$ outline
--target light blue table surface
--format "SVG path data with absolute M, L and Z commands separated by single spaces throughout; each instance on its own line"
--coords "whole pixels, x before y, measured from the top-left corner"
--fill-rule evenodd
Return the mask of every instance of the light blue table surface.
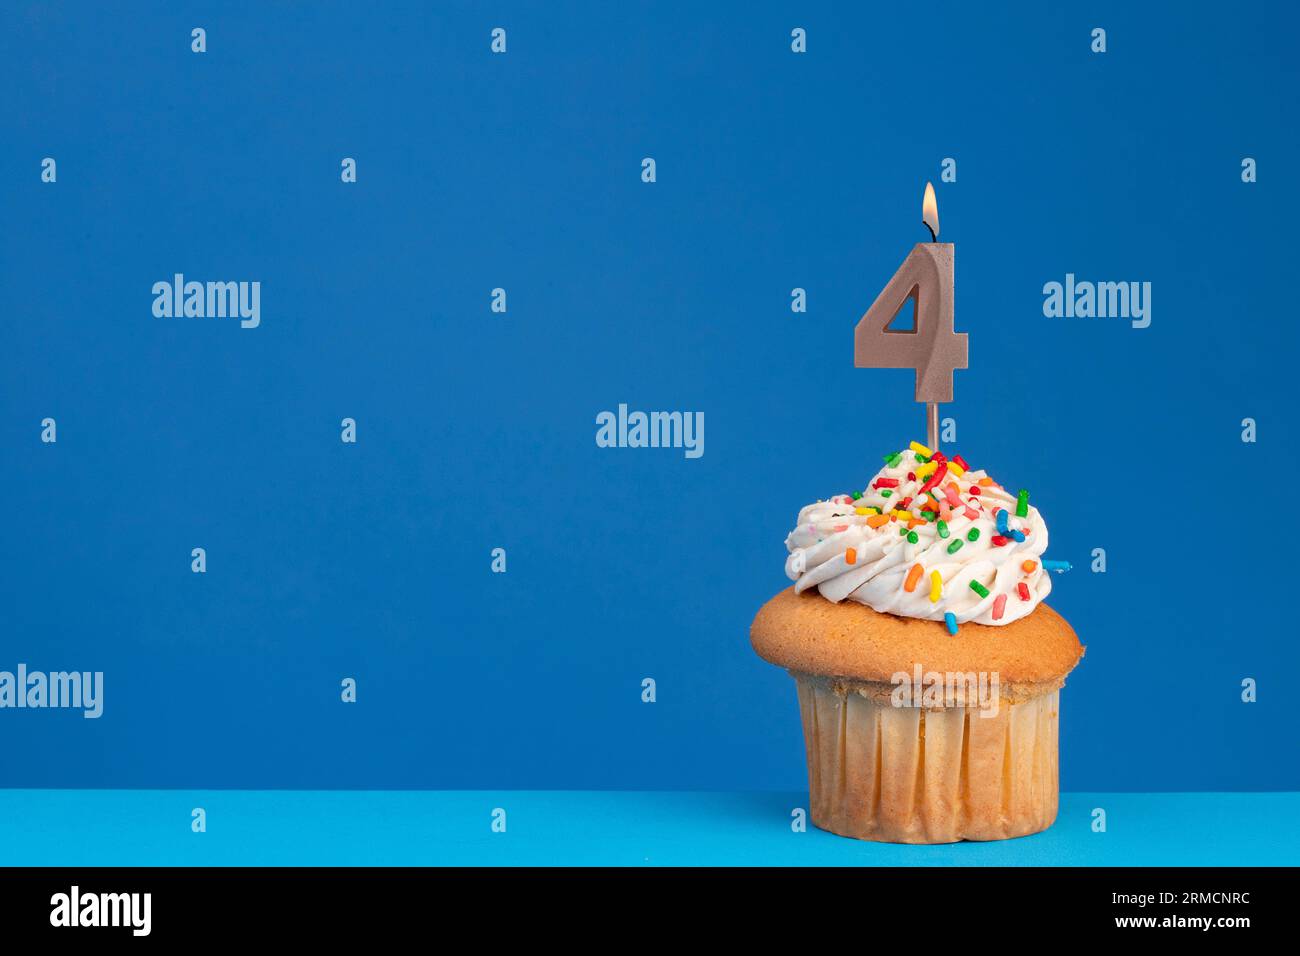
M 837 837 L 810 827 L 804 833 L 792 830 L 792 809 L 807 806 L 805 793 L 744 792 L 442 791 L 124 791 L 0 790 L 0 865 L 845 865 L 868 866 L 927 865 L 1296 865 L 1300 860 L 1300 793 L 1063 793 L 1057 823 L 1044 833 L 1009 841 L 924 847 L 868 843 Z M 205 809 L 207 832 L 192 832 L 192 810 Z M 1094 807 L 1106 810 L 1106 832 L 1092 830 Z M 505 809 L 506 832 L 492 832 L 493 810 Z

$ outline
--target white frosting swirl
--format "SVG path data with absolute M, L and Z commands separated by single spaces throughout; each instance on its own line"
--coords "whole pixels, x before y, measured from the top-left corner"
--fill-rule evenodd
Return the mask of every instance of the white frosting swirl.
M 843 494 L 802 508 L 796 528 L 788 535 L 786 571 L 799 593 L 813 587 L 831 601 L 855 600 L 883 613 L 941 621 L 951 612 L 957 621 L 1001 626 L 1028 615 L 1051 591 L 1050 575 L 1043 570 L 1041 557 L 1048 545 L 1048 532 L 1036 508 L 1028 506 L 1025 518 L 1016 518 L 1017 496 L 991 481 L 984 471 L 951 468 L 935 488 L 924 494 L 919 491 L 929 478 L 915 451 L 906 450 L 877 474 L 858 499 Z M 999 533 L 997 510 L 1005 510 L 1007 535 Z M 941 576 L 936 600 L 932 600 L 933 576 Z M 913 519 L 898 515 L 907 501 Z M 910 522 L 915 543 L 905 534 Z M 922 509 L 934 512 L 932 517 L 921 518 Z M 971 586 L 974 581 L 987 595 Z

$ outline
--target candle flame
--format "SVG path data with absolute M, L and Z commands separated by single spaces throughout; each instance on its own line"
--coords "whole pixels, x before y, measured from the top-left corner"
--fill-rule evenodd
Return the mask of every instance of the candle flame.
M 923 201 L 923 222 L 930 230 L 936 240 L 940 230 L 936 195 L 931 183 L 927 181 Z

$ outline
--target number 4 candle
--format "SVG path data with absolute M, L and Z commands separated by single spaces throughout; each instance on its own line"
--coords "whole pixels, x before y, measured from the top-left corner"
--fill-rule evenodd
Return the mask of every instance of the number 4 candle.
M 910 368 L 916 370 L 915 400 L 927 404 L 927 434 L 930 450 L 938 451 L 938 404 L 952 401 L 954 370 L 968 368 L 967 334 L 954 331 L 954 244 L 936 242 L 939 231 L 937 203 L 932 185 L 927 182 L 923 202 L 923 222 L 930 231 L 932 242 L 917 243 L 855 328 L 854 365 L 861 368 Z M 909 299 L 914 305 L 913 328 L 905 330 L 889 328 Z

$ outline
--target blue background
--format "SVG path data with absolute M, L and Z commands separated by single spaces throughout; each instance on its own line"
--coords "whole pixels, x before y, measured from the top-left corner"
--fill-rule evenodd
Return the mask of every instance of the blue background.
M 801 789 L 805 765 L 792 681 L 751 654 L 746 629 L 759 604 L 784 585 L 782 541 L 802 503 L 863 486 L 886 453 L 922 435 L 909 372 L 853 369 L 852 327 L 916 240 L 923 183 L 937 183 L 944 239 L 957 243 L 957 328 L 970 334 L 970 369 L 956 374 L 957 452 L 1032 496 L 1051 526 L 1053 556 L 1075 562 L 1051 598 L 1089 647 L 1062 700 L 1062 787 L 1072 791 L 1300 789 L 1290 697 L 1297 665 L 1293 575 L 1295 279 L 1295 13 L 1278 5 L 1003 4 L 797 5 L 155 3 L 7 5 L 0 30 L 3 220 L 0 238 L 0 472 L 6 551 L 0 583 L 0 668 L 104 670 L 105 715 L 95 722 L 68 711 L 0 711 L 0 785 L 21 787 Z M 261 328 L 220 320 L 153 318 L 151 287 L 178 271 L 198 280 L 261 280 Z M 596 448 L 594 416 L 618 406 L 705 412 L 705 454 Z M 1153 323 L 1043 317 L 1041 286 L 1070 272 L 1083 279 L 1152 281 Z M 508 54 L 488 52 L 492 27 L 508 28 Z M 342 677 L 358 678 L 358 703 L 339 703 Z M 342 417 L 358 420 L 359 444 L 339 442 Z M 1091 548 L 1107 549 L 1108 573 L 1087 571 Z M 1240 703 L 1242 677 L 1259 681 L 1259 703 Z M 1092 27 L 1108 29 L 1108 53 L 1089 52 Z M 339 182 L 342 157 L 358 159 L 358 183 Z M 58 444 L 40 443 L 43 417 L 58 419 Z M 208 53 L 190 53 L 192 27 L 207 28 Z M 190 573 L 192 547 L 207 548 L 208 573 Z M 808 54 L 789 51 L 794 26 L 808 29 Z M 508 548 L 509 573 L 489 573 L 496 546 Z M 507 315 L 488 310 L 495 286 L 509 291 Z M 942 158 L 957 158 L 958 182 L 939 183 Z M 1259 183 L 1241 183 L 1244 156 L 1259 160 Z M 793 287 L 808 289 L 808 313 L 789 311 Z M 58 159 L 58 183 L 39 181 L 44 156 Z M 658 160 L 658 183 L 639 181 L 644 156 Z M 1239 440 L 1246 416 L 1259 420 L 1258 444 Z M 658 681 L 658 703 L 640 702 L 644 676 Z

